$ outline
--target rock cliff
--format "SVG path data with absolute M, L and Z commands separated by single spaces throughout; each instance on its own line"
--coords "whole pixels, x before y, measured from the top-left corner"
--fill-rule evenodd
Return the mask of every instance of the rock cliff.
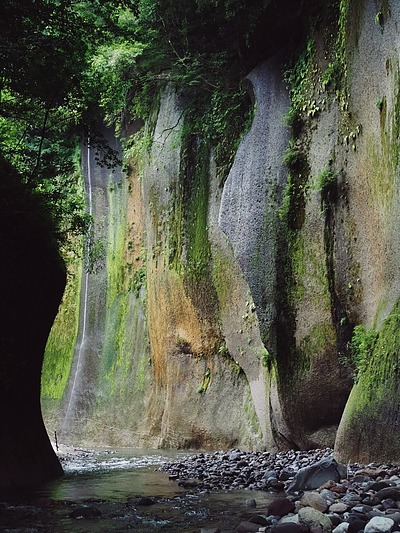
M 187 93 L 179 87 L 167 84 L 150 120 L 140 132 L 133 130 L 137 156 L 126 178 L 111 179 L 106 189 L 108 210 L 103 283 L 105 313 L 97 355 L 88 386 L 94 391 L 81 428 L 63 433 L 66 440 L 89 444 L 200 448 L 240 446 L 246 448 L 306 448 L 334 446 L 340 460 L 398 460 L 398 351 L 399 245 L 397 240 L 399 152 L 399 38 L 400 8 L 396 2 L 342 1 L 325 7 L 297 43 L 275 53 L 253 69 L 244 81 L 254 105 L 253 123 L 242 138 L 229 173 L 220 176 L 213 147 L 192 132 Z M 48 423 L 51 431 L 58 430 L 63 418 L 56 414 Z M 68 393 L 55 398 L 60 414 Z

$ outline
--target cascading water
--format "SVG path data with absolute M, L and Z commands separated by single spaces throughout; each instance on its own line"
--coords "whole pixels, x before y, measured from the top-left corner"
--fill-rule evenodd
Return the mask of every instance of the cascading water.
M 80 336 L 80 340 L 77 346 L 79 346 L 76 367 L 74 373 L 71 390 L 65 415 L 63 422 L 63 429 L 70 419 L 71 411 L 75 397 L 75 391 L 78 377 L 80 374 L 82 358 L 85 350 L 88 318 L 88 299 L 89 277 L 89 271 L 87 268 L 82 278 L 83 301 L 82 320 L 82 324 Z M 92 218 L 93 214 L 92 187 L 90 156 L 91 151 L 90 136 L 87 137 L 87 145 L 86 158 L 87 156 L 86 178 L 85 182 L 87 195 L 88 213 Z
M 88 137 L 86 149 L 82 153 L 82 167 L 87 199 L 87 212 L 93 219 L 86 241 L 84 268 L 81 284 L 80 313 L 78 339 L 75 347 L 73 361 L 57 432 L 62 443 L 79 443 L 84 434 L 88 416 L 96 402 L 97 384 L 102 351 L 106 316 L 107 274 L 106 264 L 108 247 L 109 211 L 109 185 L 121 179 L 120 168 L 110 169 L 98 163 L 100 158 L 99 150 Z M 105 129 L 104 138 L 114 151 L 120 148 L 113 135 Z

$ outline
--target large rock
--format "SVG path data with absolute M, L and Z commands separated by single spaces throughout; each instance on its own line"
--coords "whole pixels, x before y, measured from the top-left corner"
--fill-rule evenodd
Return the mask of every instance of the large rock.
M 330 520 L 326 515 L 319 511 L 310 507 L 306 507 L 299 510 L 299 523 L 304 525 L 310 528 L 310 529 L 320 527 L 323 533 L 331 533 L 332 529 L 332 524 Z
M 318 510 L 322 512 L 326 512 L 328 508 L 328 504 L 326 500 L 317 492 L 305 492 L 302 497 L 300 501 L 300 505 L 304 507 L 308 506 Z
M 315 489 L 319 487 L 328 481 L 332 480 L 336 482 L 345 477 L 347 471 L 345 466 L 340 464 L 334 459 L 331 457 L 323 459 L 312 465 L 300 469 L 296 474 L 292 482 L 287 489 L 287 493 L 291 494 L 291 493 Z

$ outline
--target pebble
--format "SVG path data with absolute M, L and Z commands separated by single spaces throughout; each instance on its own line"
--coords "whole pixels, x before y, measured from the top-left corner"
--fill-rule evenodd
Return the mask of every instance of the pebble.
M 180 483 L 187 481 L 194 482 L 194 491 L 209 492 L 216 490 L 252 489 L 278 495 L 271 503 L 265 516 L 268 525 L 259 525 L 249 520 L 239 524 L 234 533 L 249 533 L 262 531 L 262 528 L 269 533 L 384 533 L 389 533 L 400 529 L 400 466 L 383 464 L 359 465 L 361 464 L 347 465 L 347 475 L 345 479 L 330 480 L 313 490 L 285 494 L 299 470 L 312 465 L 332 456 L 332 449 L 323 449 L 308 451 L 297 451 L 291 450 L 277 453 L 263 452 L 244 452 L 236 449 L 229 452 L 201 453 L 184 460 L 174 461 L 165 464 L 161 469 L 169 473 L 170 477 Z M 244 502 L 250 512 L 252 506 Z

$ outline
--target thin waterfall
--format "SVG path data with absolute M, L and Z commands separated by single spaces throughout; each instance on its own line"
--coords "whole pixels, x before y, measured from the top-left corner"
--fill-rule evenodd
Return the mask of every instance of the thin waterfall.
M 80 375 L 80 371 L 82 358 L 85 348 L 85 343 L 87 328 L 88 300 L 89 278 L 89 272 L 87 269 L 83 278 L 84 292 L 82 324 L 82 328 L 76 368 L 75 371 L 67 408 L 64 420 L 64 425 L 68 423 L 72 405 L 73 403 L 75 390 L 78 376 Z M 90 153 L 91 148 L 90 145 L 90 136 L 87 137 L 87 178 L 86 183 L 87 191 L 88 213 L 92 217 L 93 213 L 92 190 L 91 174 Z

